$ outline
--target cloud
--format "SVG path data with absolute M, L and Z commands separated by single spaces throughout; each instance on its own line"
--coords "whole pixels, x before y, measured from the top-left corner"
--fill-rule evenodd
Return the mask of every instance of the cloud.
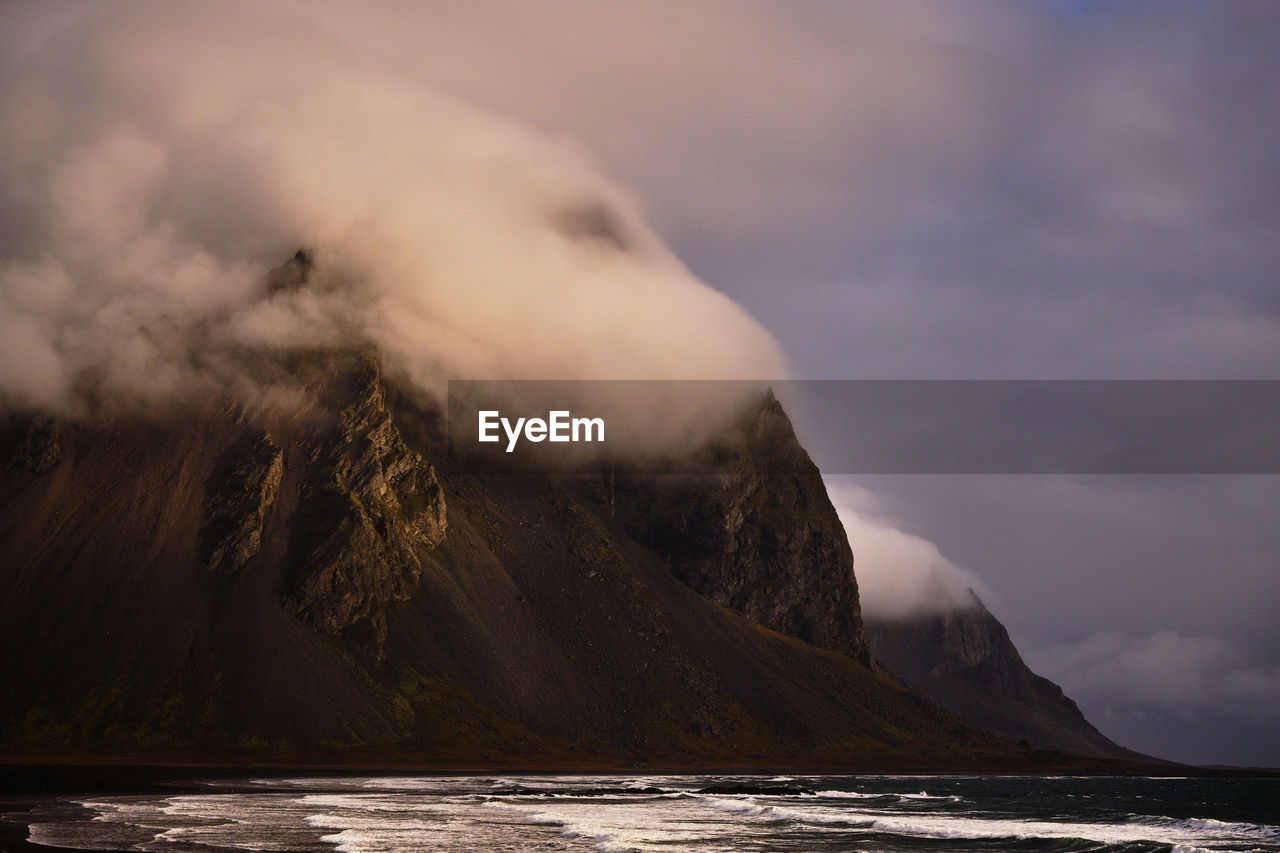
M 887 517 L 873 494 L 841 478 L 827 478 L 828 491 L 850 541 L 854 554 L 860 601 L 864 615 L 869 619 L 892 620 L 969 608 L 973 606 L 975 593 L 989 603 L 993 596 L 974 575 L 948 561 L 931 541 L 900 530 L 893 520 Z
M 1112 713 L 1121 708 L 1131 714 L 1175 713 L 1192 720 L 1208 711 L 1250 718 L 1280 719 L 1280 665 L 1268 665 L 1254 661 L 1237 645 L 1215 636 L 1186 634 L 1176 630 L 1161 630 L 1142 637 L 1114 632 L 1096 632 L 1078 643 L 1061 645 L 1035 651 L 1036 656 L 1046 661 L 1048 668 L 1082 697 L 1087 697 L 1094 704 L 1107 704 Z
M 40 49 L 6 37 L 0 112 L 0 340 L 0 396 L 10 404 L 82 411 L 90 397 L 158 403 L 246 382 L 244 354 L 307 346 L 377 346 L 391 370 L 428 392 L 439 393 L 445 378 L 705 378 L 778 376 L 786 369 L 773 339 L 737 305 L 690 274 L 645 223 L 633 199 L 599 173 L 579 146 L 450 97 L 378 56 L 376 40 L 339 39 L 302 5 L 129 3 L 86 8 L 79 16 L 20 14 Z M 315 262 L 310 287 L 270 293 L 263 275 L 303 248 Z M 395 16 L 361 15 L 390 31 Z

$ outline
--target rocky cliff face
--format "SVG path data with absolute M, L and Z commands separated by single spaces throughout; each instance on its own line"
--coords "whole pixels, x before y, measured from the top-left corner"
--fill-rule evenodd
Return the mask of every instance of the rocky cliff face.
M 1022 660 L 1005 628 L 970 590 L 970 606 L 953 611 L 896 620 L 867 619 L 867 635 L 873 654 L 904 681 L 972 724 L 1035 748 L 1086 756 L 1133 759 L 1142 757 L 1113 743 L 1093 727 L 1059 686 L 1031 671 Z
M 334 427 L 311 442 L 298 506 L 297 539 L 293 548 L 296 561 L 284 599 L 290 610 L 324 633 L 338 634 L 362 619 L 372 619 L 379 637 L 385 637 L 385 606 L 411 597 L 423 568 L 419 552 L 440 545 L 446 530 L 445 502 L 434 469 L 404 443 L 387 407 L 382 378 L 376 362 L 365 358 L 352 373 L 346 404 L 338 413 Z
M 662 555 L 673 573 L 695 591 L 740 613 L 756 623 L 868 663 L 869 654 L 862 624 L 852 550 L 818 471 L 799 442 L 781 405 L 771 396 L 698 460 L 706 474 L 626 478 L 618 489 L 617 514 L 632 535 Z
M 201 556 L 211 569 L 218 573 L 234 574 L 260 551 L 263 525 L 276 499 L 283 472 L 283 454 L 281 448 L 274 444 L 266 431 L 260 430 L 246 436 L 245 440 L 227 451 L 219 461 L 217 471 L 211 475 L 206 485 L 206 495 L 201 530 Z

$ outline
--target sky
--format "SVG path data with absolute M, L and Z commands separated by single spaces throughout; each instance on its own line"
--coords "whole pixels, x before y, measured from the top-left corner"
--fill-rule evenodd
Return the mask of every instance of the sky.
M 273 117 L 307 118 L 316 137 L 356 120 L 418 112 L 387 141 L 369 133 L 379 152 L 479 157 L 500 138 L 505 162 L 540 176 L 513 199 L 503 190 L 474 196 L 472 171 L 449 171 L 463 195 L 440 194 L 426 222 L 467 224 L 445 269 L 455 271 L 500 251 L 466 236 L 519 221 L 520 246 L 547 261 L 539 276 L 588 283 L 624 268 L 629 287 L 669 289 L 671 302 L 643 316 L 646 332 L 677 349 L 701 340 L 718 376 L 738 365 L 805 378 L 1280 379 L 1280 5 L 1270 0 L 940 0 L 828 3 L 705 0 L 645 4 L 445 2 L 419 7 L 390 3 L 368 9 L 330 2 L 233 5 L 213 21 L 181 4 L 7 4 L 0 42 L 7 68 L 40 68 L 35 90 L 77 103 L 63 154 L 104 132 L 118 110 L 164 101 L 164 127 L 199 128 L 190 80 L 224 80 L 211 91 L 259 92 L 226 68 L 284 79 L 271 112 L 228 112 L 217 127 L 255 130 L 240 147 L 194 146 L 211 175 L 266 153 L 234 193 L 220 186 L 219 241 L 259 242 L 237 255 L 209 248 L 215 280 L 233 283 L 305 230 L 389 282 L 406 268 L 349 256 L 353 222 L 314 218 L 315 202 L 366 191 L 313 178 L 348 162 L 272 141 Z M 1137 750 L 1194 762 L 1280 765 L 1280 524 L 1280 477 L 884 476 L 828 479 L 850 523 L 856 562 L 872 600 L 892 601 L 882 581 L 923 563 L 977 586 L 1035 670 L 1061 684 L 1106 735 Z M 552 244 L 520 217 L 594 206 L 613 211 L 644 251 L 634 264 Z M 52 364 L 97 353 L 90 342 L 64 349 L 66 306 L 23 306 L 24 335 L 54 328 Z M 577 363 L 600 342 L 587 311 L 572 312 L 576 358 L 548 351 L 546 364 Z M 243 227 L 239 207 L 265 197 L 278 167 L 290 193 Z M 671 362 L 638 341 L 630 354 L 645 375 L 667 375 Z M 114 136 L 130 163 L 146 168 L 147 139 Z M 426 324 L 393 329 L 400 338 L 416 337 L 440 318 L 418 306 L 406 314 Z M 840 423 L 800 421 L 801 437 L 839 437 Z M 89 84 L 85 71 L 115 64 L 132 73 Z M 166 74 L 167 64 L 228 73 L 228 79 Z M 419 93 L 383 102 L 366 105 L 364 92 Z M 419 206 L 399 192 L 361 200 Z M 236 328 L 237 341 L 255 329 L 252 315 Z M 437 173 L 413 191 L 436 194 Z M 395 248 L 414 238 L 381 230 Z M 316 316 L 292 305 L 291 322 Z M 199 219 L 181 204 L 176 222 Z M 487 275 L 512 268 L 499 256 Z M 273 54 L 271 66 L 243 59 Z

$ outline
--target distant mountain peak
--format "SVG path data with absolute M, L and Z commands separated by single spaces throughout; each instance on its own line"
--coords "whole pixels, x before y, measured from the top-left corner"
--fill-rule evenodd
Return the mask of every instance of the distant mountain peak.
M 970 587 L 966 593 L 972 605 L 949 610 L 888 619 L 866 617 L 867 637 L 874 655 L 905 682 L 974 725 L 1032 747 L 1091 757 L 1147 759 L 1112 742 L 1093 727 L 1059 686 L 1033 672 L 1024 662 L 1004 627 Z

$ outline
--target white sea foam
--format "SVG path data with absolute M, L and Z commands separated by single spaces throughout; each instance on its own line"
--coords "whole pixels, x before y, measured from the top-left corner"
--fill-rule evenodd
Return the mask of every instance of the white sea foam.
M 159 812 L 154 800 L 122 798 L 118 800 L 76 800 L 78 804 L 97 813 L 91 820 L 95 821 L 125 824 L 143 828 L 153 827 L 159 829 L 167 828 L 169 824 Z
M 813 796 L 828 798 L 839 798 L 877 800 L 917 801 L 961 802 L 963 798 L 957 795 L 931 795 L 924 792 L 918 793 L 896 792 L 864 792 L 854 791 L 824 790 L 816 792 Z
M 298 798 L 287 793 L 236 794 L 238 793 L 186 795 L 159 799 L 156 803 L 156 810 L 165 816 L 170 828 L 157 834 L 153 839 L 157 844 L 145 848 L 156 850 L 175 849 L 168 843 L 191 844 L 265 851 L 294 851 L 314 841 L 315 835 L 304 823 L 306 808 Z
M 546 805 L 526 805 L 494 800 L 484 804 L 489 808 L 516 814 L 533 824 L 556 826 L 563 837 L 583 840 L 602 853 L 686 850 L 713 851 L 729 851 L 734 847 L 727 844 L 737 833 L 726 833 L 722 822 L 707 819 L 687 797 L 685 803 L 664 803 L 661 807 L 639 808 L 629 803 L 570 803 L 556 800 Z
M 856 815 L 848 811 L 831 809 L 827 810 L 796 808 L 778 805 L 761 804 L 753 798 L 730 799 L 717 797 L 708 797 L 702 801 L 711 807 L 719 810 L 767 820 L 786 820 L 816 824 L 839 825 L 853 827 L 869 827 L 874 821 L 874 817 L 866 815 Z

